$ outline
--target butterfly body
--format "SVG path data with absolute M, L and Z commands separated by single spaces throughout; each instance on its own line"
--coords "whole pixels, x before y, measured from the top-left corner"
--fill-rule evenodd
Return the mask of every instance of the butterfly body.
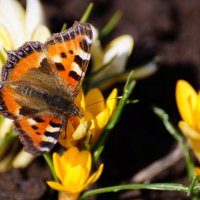
M 0 88 L 0 110 L 1 114 L 14 120 L 15 127 L 25 147 L 25 150 L 35 155 L 39 155 L 49 151 L 55 144 L 59 135 L 66 123 L 69 116 L 83 116 L 78 107 L 74 104 L 74 100 L 80 89 L 90 58 L 90 50 L 92 42 L 92 31 L 89 24 L 81 24 L 76 22 L 73 27 L 61 33 L 55 34 L 43 44 L 39 42 L 27 42 L 21 47 L 14 51 L 8 52 L 8 59 L 2 70 Z

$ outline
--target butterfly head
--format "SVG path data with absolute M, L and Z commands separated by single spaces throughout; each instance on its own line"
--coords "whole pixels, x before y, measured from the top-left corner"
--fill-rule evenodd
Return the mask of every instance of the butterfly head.
M 66 117 L 73 116 L 83 117 L 83 114 L 77 106 L 73 103 L 69 104 L 68 108 L 65 112 L 64 110 L 64 115 L 68 116 Z

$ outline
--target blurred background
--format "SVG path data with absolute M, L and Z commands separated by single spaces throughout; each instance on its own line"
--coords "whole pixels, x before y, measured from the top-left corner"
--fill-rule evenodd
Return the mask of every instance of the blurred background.
M 196 0 L 98 0 L 94 0 L 94 8 L 90 17 L 89 22 L 99 29 L 101 29 L 118 9 L 122 12 L 122 17 L 118 24 L 111 34 L 101 41 L 104 46 L 112 39 L 122 34 L 131 34 L 134 38 L 134 48 L 127 64 L 127 69 L 133 69 L 150 61 L 157 57 L 158 59 L 158 71 L 150 77 L 139 80 L 131 97 L 140 101 L 136 104 L 131 104 L 127 105 L 119 122 L 112 133 L 102 157 L 102 161 L 105 165 L 104 173 L 98 183 L 97 187 L 102 187 L 132 182 L 135 174 L 152 163 L 164 157 L 176 148 L 176 143 L 165 129 L 162 123 L 152 111 L 151 106 L 154 105 L 161 107 L 168 113 L 175 127 L 180 119 L 175 101 L 175 87 L 177 79 L 184 79 L 190 82 L 197 90 L 200 80 L 200 9 L 200 1 Z M 75 20 L 79 20 L 90 2 L 89 0 L 41 0 L 45 13 L 47 26 L 50 28 L 51 32 L 60 32 L 64 22 L 71 26 Z M 40 192 L 32 198 L 26 196 L 25 200 L 28 198 L 37 200 L 41 199 L 46 200 L 55 193 L 47 188 L 42 181 L 50 176 L 44 167 L 42 158 L 39 158 L 28 168 L 26 173 L 13 170 L 0 175 L 1 180 L 9 179 L 9 173 L 17 183 L 19 179 L 26 179 L 30 186 L 35 184 L 40 185 Z M 185 194 L 173 192 L 151 191 L 128 191 L 130 192 L 110 193 L 91 198 L 92 199 L 177 199 L 189 199 Z M 151 179 L 151 182 L 168 182 L 187 183 L 187 179 L 184 159 L 180 159 L 176 163 Z M 123 84 L 117 84 L 106 90 L 109 90 L 115 87 L 123 88 Z M 30 193 L 34 193 L 33 188 L 30 188 Z M 21 1 L 25 6 L 25 0 Z M 20 200 L 24 199 L 22 196 Z

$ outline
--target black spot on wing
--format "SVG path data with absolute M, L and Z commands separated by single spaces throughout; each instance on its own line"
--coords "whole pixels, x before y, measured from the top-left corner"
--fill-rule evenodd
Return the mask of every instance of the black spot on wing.
M 80 41 L 80 47 L 83 51 L 88 52 L 89 52 L 88 44 L 85 39 L 84 39 Z
M 70 54 L 73 54 L 73 50 L 68 50 L 69 55 Z
M 42 118 L 38 117 L 34 117 L 33 120 L 39 123 L 41 123 L 45 122 Z
M 19 109 L 19 114 L 24 116 L 28 115 L 32 115 L 37 113 L 39 111 L 37 110 L 31 109 L 27 107 L 24 106 Z
M 62 58 L 66 58 L 67 56 L 65 52 L 61 52 L 60 55 Z
M 49 124 L 51 126 L 54 128 L 61 128 L 62 126 L 62 124 L 53 122 L 54 121 L 50 121 Z
M 43 141 L 39 143 L 40 147 L 49 149 L 50 150 L 54 145 L 54 143 L 50 142 Z
M 44 134 L 46 137 L 54 137 L 52 138 L 57 139 L 58 136 L 60 132 L 51 132 L 45 131 Z
M 81 78 L 80 74 L 79 76 L 75 71 L 70 71 L 69 74 L 70 78 L 71 77 L 77 81 L 79 81 Z
M 34 125 L 32 125 L 31 128 L 35 130 L 38 130 L 38 126 Z
M 65 71 L 65 69 L 62 63 L 55 63 L 55 66 L 58 71 Z
M 78 55 L 77 54 L 74 58 L 74 62 L 78 64 L 80 68 L 82 68 L 84 63 L 84 60 Z

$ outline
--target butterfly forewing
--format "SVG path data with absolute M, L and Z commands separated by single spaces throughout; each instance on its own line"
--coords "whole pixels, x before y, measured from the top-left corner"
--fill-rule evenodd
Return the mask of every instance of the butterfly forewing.
M 90 58 L 90 52 L 92 41 L 92 30 L 89 24 L 80 25 L 77 21 L 73 26 L 73 27 L 67 30 L 62 33 L 55 34 L 45 43 L 46 51 L 47 56 L 55 71 L 61 79 L 62 82 L 68 86 L 68 92 L 71 92 L 75 97 L 79 90 L 87 68 Z

